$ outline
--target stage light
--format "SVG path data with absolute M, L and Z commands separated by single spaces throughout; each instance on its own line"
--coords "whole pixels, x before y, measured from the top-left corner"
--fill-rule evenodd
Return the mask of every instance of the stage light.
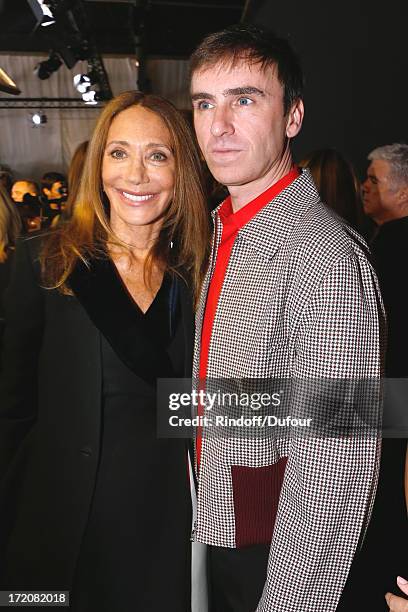
M 93 105 L 97 104 L 100 99 L 100 97 L 97 92 L 94 91 L 94 90 L 90 90 L 82 94 L 82 100 L 88 105 Z
M 33 127 L 39 127 L 44 124 L 47 123 L 47 116 L 41 111 L 37 111 L 39 112 L 34 113 L 31 118 L 33 125 Z
M 79 93 L 83 94 L 87 92 L 87 90 L 91 87 L 92 83 L 91 78 L 86 74 L 76 74 L 73 79 L 74 85 Z
M 36 65 L 34 72 L 42 81 L 49 78 L 53 72 L 57 71 L 62 64 L 62 62 L 58 54 L 52 51 L 48 59 L 43 61 Z
M 47 26 L 55 24 L 55 18 L 46 0 L 28 0 L 28 4 L 29 4 L 34 14 L 37 19 L 37 24 L 43 26 Z

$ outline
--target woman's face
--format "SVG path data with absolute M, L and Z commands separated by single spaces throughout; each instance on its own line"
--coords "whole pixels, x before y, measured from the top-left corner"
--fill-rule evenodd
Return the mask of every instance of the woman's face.
M 114 118 L 109 130 L 102 165 L 102 178 L 103 188 L 110 202 L 110 221 L 112 229 L 119 235 L 141 226 L 155 226 L 160 227 L 163 215 L 170 203 L 173 196 L 175 168 L 175 161 L 170 142 L 170 133 L 161 118 L 151 111 L 139 106 L 133 106 L 123 111 Z

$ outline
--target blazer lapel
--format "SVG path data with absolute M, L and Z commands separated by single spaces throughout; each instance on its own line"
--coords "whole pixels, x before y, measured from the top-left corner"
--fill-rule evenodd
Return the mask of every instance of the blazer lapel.
M 149 327 L 143 314 L 127 293 L 111 259 L 92 259 L 89 269 L 80 259 L 69 278 L 69 284 L 72 290 L 94 324 L 104 336 L 124 363 L 139 376 L 153 385 L 157 378 L 171 376 L 172 367 L 166 351 L 155 342 L 154 333 L 149 333 Z

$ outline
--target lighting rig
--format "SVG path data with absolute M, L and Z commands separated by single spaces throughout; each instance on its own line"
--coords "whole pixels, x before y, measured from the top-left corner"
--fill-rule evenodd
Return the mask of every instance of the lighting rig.
M 80 59 L 88 61 L 89 81 L 74 83 L 80 93 L 85 104 L 97 104 L 97 102 L 111 99 L 113 96 L 102 58 L 97 48 L 94 36 L 90 26 L 84 0 L 27 0 L 33 12 L 37 19 L 36 34 L 45 37 L 50 50 L 49 58 L 39 63 L 34 71 L 40 79 L 47 79 L 64 64 L 71 70 Z

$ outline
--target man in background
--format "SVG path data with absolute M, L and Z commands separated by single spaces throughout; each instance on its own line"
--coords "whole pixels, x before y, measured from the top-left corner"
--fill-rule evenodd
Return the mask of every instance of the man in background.
M 378 228 L 371 245 L 372 252 L 380 284 L 388 320 L 388 334 L 386 364 L 386 372 L 388 377 L 408 377 L 408 292 L 401 289 L 401 284 L 406 282 L 406 268 L 408 261 L 408 145 L 396 143 L 374 149 L 368 156 L 370 163 L 367 172 L 367 177 L 363 185 L 363 205 L 365 214 L 375 222 Z
M 46 225 L 52 225 L 54 219 L 64 211 L 66 201 L 68 196 L 67 183 L 65 176 L 56 172 L 46 172 L 41 179 L 41 190 L 43 206 L 43 215 L 46 220 Z
M 22 221 L 24 233 L 27 233 L 41 229 L 41 207 L 39 199 L 39 192 L 37 184 L 33 181 L 24 178 L 13 183 L 11 190 L 11 197 L 16 204 Z
M 363 184 L 363 205 L 365 214 L 376 223 L 377 229 L 371 244 L 372 255 L 378 276 L 387 316 L 388 329 L 385 368 L 388 389 L 392 397 L 399 396 L 401 409 L 394 412 L 397 416 L 407 412 L 407 386 L 394 379 L 408 378 L 408 293 L 406 289 L 408 260 L 408 144 L 395 143 L 376 148 L 368 156 L 367 178 Z M 371 582 L 369 599 L 364 602 L 367 609 L 379 603 L 385 591 L 395 590 L 396 576 L 408 576 L 408 555 L 407 551 L 408 533 L 407 511 L 408 501 L 408 471 L 406 461 L 407 437 L 387 437 L 387 428 L 394 431 L 404 423 L 393 423 L 394 417 L 389 415 L 386 402 L 384 416 L 384 440 L 378 490 L 372 518 L 359 562 L 354 571 L 363 583 Z M 399 598 L 399 604 L 408 608 L 408 603 Z M 405 415 L 405 433 L 408 419 Z M 405 609 L 392 606 L 392 610 Z M 388 436 L 399 435 L 398 431 Z
M 20 204 L 24 203 L 24 196 L 27 194 L 33 198 L 37 198 L 39 194 L 38 188 L 35 182 L 27 179 L 22 179 L 24 180 L 19 180 L 13 183 L 11 190 L 11 196 L 14 202 Z

